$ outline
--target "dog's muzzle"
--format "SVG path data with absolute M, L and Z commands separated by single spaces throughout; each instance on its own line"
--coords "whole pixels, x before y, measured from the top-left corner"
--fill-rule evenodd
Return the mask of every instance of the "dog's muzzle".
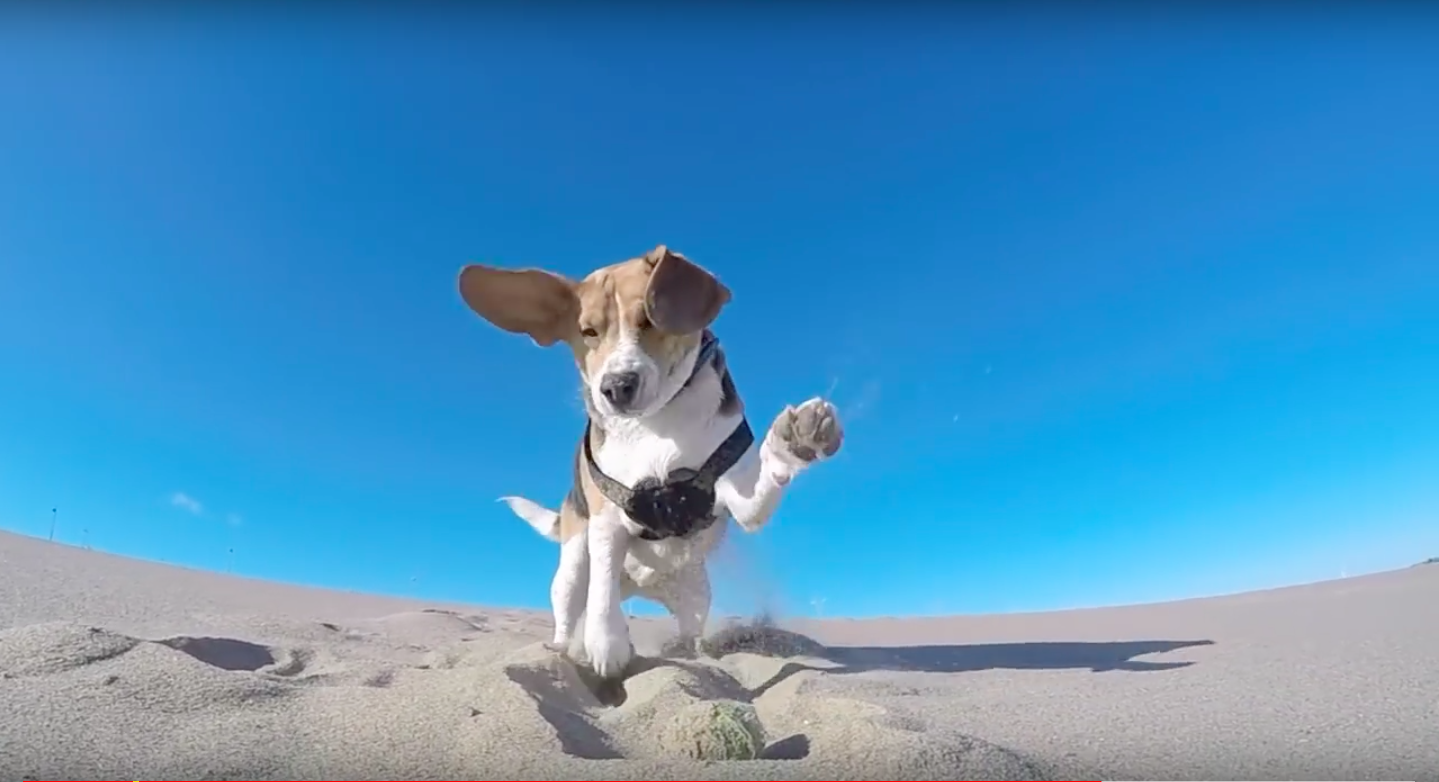
M 602 378 L 600 385 L 600 392 L 607 402 L 617 411 L 627 411 L 634 403 L 638 395 L 641 385 L 641 379 L 638 372 L 611 372 Z

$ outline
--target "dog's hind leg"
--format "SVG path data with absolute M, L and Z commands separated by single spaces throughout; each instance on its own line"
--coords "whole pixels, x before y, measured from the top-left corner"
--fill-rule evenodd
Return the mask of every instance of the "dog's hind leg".
M 703 651 L 701 643 L 707 624 L 712 600 L 711 586 L 705 565 L 701 562 L 691 562 L 650 590 L 647 596 L 663 605 L 675 619 L 678 627 L 677 639 L 665 645 L 665 655 L 691 657 Z

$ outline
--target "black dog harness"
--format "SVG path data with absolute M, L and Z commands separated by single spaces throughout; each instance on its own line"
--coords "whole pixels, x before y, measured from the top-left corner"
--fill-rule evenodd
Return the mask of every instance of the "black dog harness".
M 642 527 L 639 537 L 653 541 L 685 536 L 710 526 L 715 522 L 716 480 L 737 463 L 755 440 L 747 419 L 742 418 L 735 430 L 698 469 L 680 468 L 673 471 L 662 481 L 655 477 L 642 478 L 633 488 L 626 487 L 600 470 L 592 452 L 590 438 L 592 423 L 588 425 L 584 437 L 584 457 L 591 478 L 604 496 L 624 511 L 629 518 Z M 711 361 L 717 349 L 717 339 L 707 330 L 703 336 L 693 373 L 686 383 L 686 388 L 704 366 Z

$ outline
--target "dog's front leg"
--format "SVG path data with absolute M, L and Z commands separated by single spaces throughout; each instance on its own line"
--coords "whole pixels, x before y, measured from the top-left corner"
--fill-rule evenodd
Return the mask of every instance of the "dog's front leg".
M 633 655 L 628 626 L 622 607 L 621 576 L 631 536 L 624 525 L 618 509 L 608 505 L 604 510 L 590 517 L 587 533 L 587 549 L 589 557 L 589 571 L 584 646 L 591 666 L 602 679 L 616 679 L 622 676 Z
M 716 483 L 717 497 L 746 532 L 755 532 L 767 522 L 777 507 L 785 489 L 795 476 L 813 464 L 834 455 L 842 444 L 843 432 L 835 406 L 824 400 L 815 397 L 796 407 L 786 407 L 775 419 L 756 452 L 752 450 Z
M 563 543 L 560 548 L 560 560 L 553 580 L 550 593 L 555 626 L 552 647 L 557 651 L 566 652 L 569 647 L 581 616 L 585 611 L 589 581 L 588 530 L 583 530 Z

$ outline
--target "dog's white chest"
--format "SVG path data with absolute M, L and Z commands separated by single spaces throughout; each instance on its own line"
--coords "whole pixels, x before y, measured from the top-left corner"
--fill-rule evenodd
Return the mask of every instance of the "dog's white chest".
M 596 461 L 604 472 L 622 484 L 631 487 L 646 477 L 663 478 L 678 468 L 699 468 L 719 445 L 724 436 L 713 425 L 697 425 L 672 431 L 656 431 L 635 426 L 617 426 L 606 434 L 604 442 L 596 451 Z

